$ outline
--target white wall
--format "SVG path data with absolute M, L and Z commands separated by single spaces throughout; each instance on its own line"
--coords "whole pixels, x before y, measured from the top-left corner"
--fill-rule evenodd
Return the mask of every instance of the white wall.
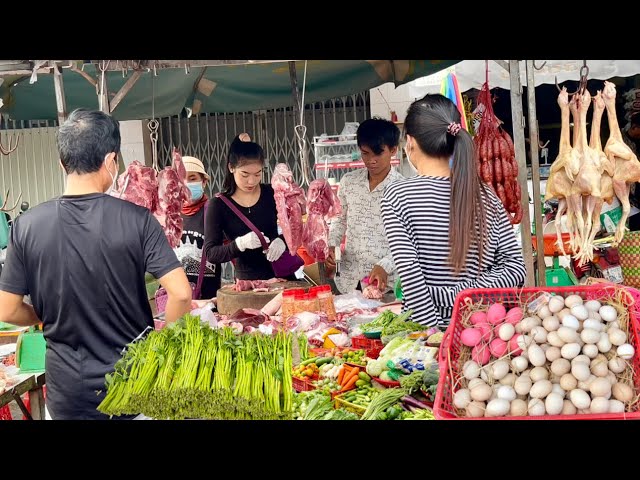
M 147 122 L 142 120 L 120 121 L 121 143 L 121 151 L 124 162 L 124 169 L 133 161 L 137 160 L 144 164 L 151 165 L 150 133 L 147 127 Z

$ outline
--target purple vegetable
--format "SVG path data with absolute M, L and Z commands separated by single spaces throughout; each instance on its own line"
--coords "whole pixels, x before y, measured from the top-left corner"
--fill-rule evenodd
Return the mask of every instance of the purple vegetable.
M 409 395 L 405 395 L 401 400 L 402 402 L 407 404 L 410 407 L 414 407 L 420 409 L 430 409 L 430 407 L 424 403 L 420 401 Z

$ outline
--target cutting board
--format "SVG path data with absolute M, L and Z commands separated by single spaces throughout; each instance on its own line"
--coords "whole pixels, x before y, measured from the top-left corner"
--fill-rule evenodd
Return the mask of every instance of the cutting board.
M 311 286 L 305 281 L 287 281 L 271 285 L 271 291 L 265 292 L 257 292 L 249 291 L 239 292 L 232 290 L 232 285 L 224 286 L 217 291 L 217 309 L 220 314 L 225 315 L 230 315 L 243 308 L 250 308 L 259 310 L 278 294 L 285 289 L 296 288 L 308 288 Z

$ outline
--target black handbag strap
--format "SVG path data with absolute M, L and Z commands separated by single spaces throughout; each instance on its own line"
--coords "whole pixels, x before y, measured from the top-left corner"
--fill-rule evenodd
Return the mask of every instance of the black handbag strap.
M 215 196 L 221 200 L 246 224 L 258 237 L 261 243 L 264 250 L 268 249 L 269 245 L 263 235 L 260 231 L 226 196 L 218 192 Z

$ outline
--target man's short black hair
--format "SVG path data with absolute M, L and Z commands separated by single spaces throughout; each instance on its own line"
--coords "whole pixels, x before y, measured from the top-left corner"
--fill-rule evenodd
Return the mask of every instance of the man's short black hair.
M 635 112 L 630 118 L 630 125 L 633 127 L 640 127 L 640 112 Z
M 118 121 L 108 114 L 101 111 L 80 108 L 73 111 L 68 118 L 59 128 L 57 135 L 57 144 L 61 162 L 67 173 L 87 174 L 98 171 L 104 161 L 106 155 L 113 152 L 119 154 L 121 145 L 121 139 Z
M 377 155 L 381 154 L 386 145 L 389 149 L 399 146 L 400 131 L 396 124 L 391 121 L 381 118 L 376 117 L 363 121 L 359 126 L 357 130 L 357 143 L 359 147 L 365 146 L 368 147 Z

